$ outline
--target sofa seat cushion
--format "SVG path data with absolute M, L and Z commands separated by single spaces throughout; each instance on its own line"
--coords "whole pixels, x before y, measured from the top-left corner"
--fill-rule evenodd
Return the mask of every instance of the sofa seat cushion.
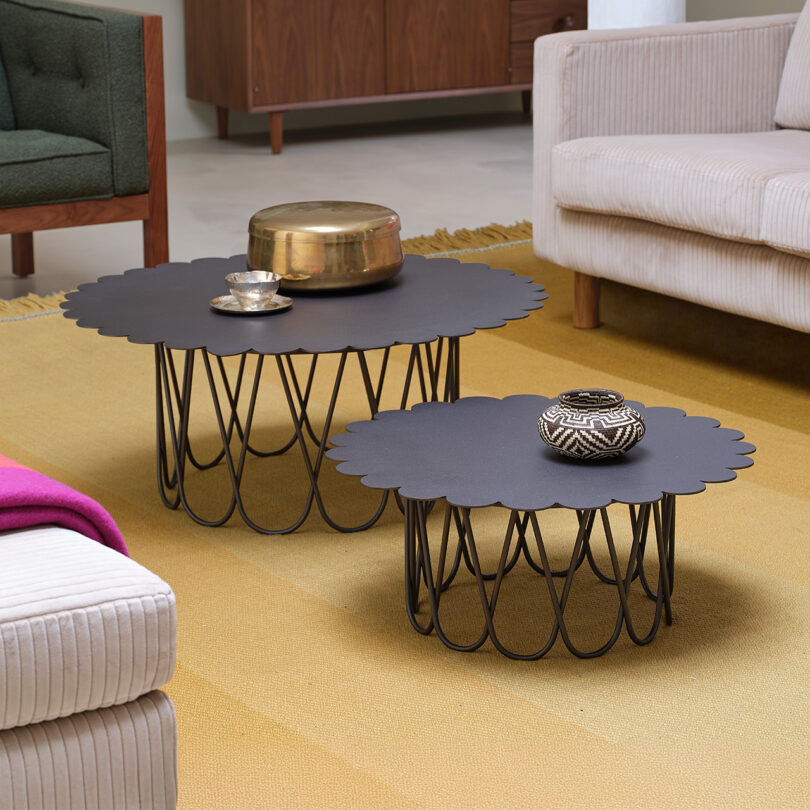
M 752 133 L 627 136 L 583 138 L 558 144 L 552 151 L 552 192 L 558 205 L 569 209 L 626 216 L 737 241 L 762 242 L 761 226 L 766 189 L 771 180 L 792 173 L 810 171 L 810 133 L 794 129 Z
M 763 204 L 762 231 L 762 240 L 768 245 L 779 250 L 804 256 L 810 256 L 810 172 L 798 172 L 779 176 L 768 183 Z
M 110 150 L 100 144 L 81 138 L 56 134 L 39 130 L 0 130 L 0 208 L 113 197 L 112 168 Z
M 168 682 L 174 669 L 176 625 L 175 598 L 168 584 L 126 556 L 67 528 L 40 527 L 0 533 L 0 730 L 130 701 Z

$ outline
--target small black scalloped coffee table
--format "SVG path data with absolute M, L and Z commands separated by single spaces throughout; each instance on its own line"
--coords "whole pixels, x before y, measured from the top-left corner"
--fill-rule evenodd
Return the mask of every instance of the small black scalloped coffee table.
M 264 534 L 288 533 L 301 526 L 315 503 L 324 520 L 337 531 L 358 531 L 369 527 L 381 516 L 389 494 L 384 492 L 372 518 L 356 526 L 341 526 L 328 514 L 318 482 L 341 384 L 349 357 L 357 358 L 371 416 L 379 410 L 391 346 L 411 346 L 401 400 L 404 408 L 412 394 L 424 401 L 451 401 L 459 397 L 460 365 L 459 338 L 477 330 L 495 328 L 543 306 L 543 287 L 509 270 L 449 259 L 407 255 L 400 273 L 386 284 L 341 293 L 297 295 L 289 311 L 263 316 L 224 315 L 210 310 L 209 301 L 226 292 L 225 275 L 245 268 L 245 255 L 227 258 L 208 258 L 131 270 L 80 286 L 61 306 L 81 327 L 96 328 L 102 336 L 126 336 L 130 342 L 155 345 L 158 479 L 160 497 L 168 508 L 182 507 L 199 525 L 222 526 L 237 510 L 249 527 Z M 240 489 L 247 456 L 267 457 L 280 455 L 298 445 L 310 485 L 298 518 L 287 527 L 269 528 L 252 519 L 244 506 Z M 258 450 L 250 441 L 254 413 L 260 405 L 259 389 L 264 359 L 273 356 L 292 421 L 292 437 L 278 449 Z M 203 461 L 194 454 L 189 437 L 193 372 L 197 355 L 204 366 L 222 446 L 213 458 Z M 186 466 L 207 470 L 225 461 L 232 490 L 231 502 L 222 514 L 204 519 L 190 503 L 185 484 Z M 318 357 L 327 352 L 340 356 L 324 427 L 316 434 L 308 410 Z M 365 352 L 384 349 L 379 374 L 373 380 Z M 312 359 L 304 379 L 293 368 L 292 355 L 308 355 Z M 238 370 L 229 377 L 222 357 L 239 355 Z M 247 408 L 239 412 L 242 389 L 249 389 Z M 243 382 L 250 377 L 249 357 L 254 360 L 252 384 Z M 182 354 L 182 371 L 172 351 Z
M 344 474 L 361 476 L 366 487 L 396 490 L 405 501 L 405 602 L 410 623 L 423 635 L 435 631 L 445 645 L 457 651 L 474 651 L 490 638 L 498 651 L 511 658 L 533 660 L 547 654 L 560 634 L 568 650 L 585 659 L 601 655 L 614 645 L 624 625 L 632 642 L 643 646 L 655 638 L 663 611 L 667 625 L 672 623 L 671 595 L 674 581 L 675 497 L 704 491 L 706 483 L 734 480 L 736 469 L 751 466 L 754 445 L 741 441 L 743 433 L 720 427 L 716 419 L 687 416 L 679 409 L 628 403 L 644 416 L 647 430 L 642 441 L 621 457 L 592 463 L 567 459 L 543 444 L 537 433 L 537 416 L 554 401 L 541 396 L 519 395 L 503 399 L 463 398 L 451 403 L 424 403 L 409 410 L 379 412 L 373 420 L 349 424 L 348 432 L 330 439 L 336 447 L 327 452 Z M 496 633 L 495 616 L 502 579 L 522 559 L 546 581 L 554 617 L 550 633 L 533 652 L 515 652 L 506 648 Z M 586 559 L 596 578 L 618 590 L 617 618 L 609 639 L 595 650 L 581 650 L 572 642 L 564 617 L 574 575 Z M 477 640 L 466 645 L 451 641 L 440 620 L 441 597 L 458 575 L 462 559 L 476 582 L 485 624 Z M 579 524 L 568 568 L 552 570 L 536 512 L 556 507 L 574 510 Z M 499 505 L 510 512 L 497 570 L 483 573 L 471 517 L 472 508 Z M 608 514 L 609 504 L 629 504 L 632 539 L 625 567 L 621 568 Z M 656 606 L 651 628 L 645 634 L 637 631 L 629 610 L 630 588 L 635 580 Z M 436 564 L 433 560 L 427 515 L 437 500 L 446 502 Z M 602 571 L 594 555 L 592 531 L 599 512 L 610 561 L 609 572 Z M 651 519 L 654 526 L 657 571 L 650 577 L 646 551 Z M 428 617 L 420 621 L 419 602 L 423 583 L 427 594 Z M 553 578 L 565 578 L 559 595 Z M 538 549 L 536 558 L 530 549 L 530 537 Z M 456 550 L 450 553 L 452 534 Z

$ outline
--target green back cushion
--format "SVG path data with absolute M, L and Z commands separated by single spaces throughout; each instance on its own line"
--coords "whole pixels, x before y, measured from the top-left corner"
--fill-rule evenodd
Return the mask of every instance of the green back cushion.
M 87 139 L 108 148 L 111 152 L 114 190 L 117 196 L 148 191 L 142 21 L 137 15 L 49 0 L 0 0 L 0 46 L 17 129 L 40 130 Z
M 15 128 L 15 122 L 11 100 L 1 54 L 0 55 L 0 130 L 10 130 Z

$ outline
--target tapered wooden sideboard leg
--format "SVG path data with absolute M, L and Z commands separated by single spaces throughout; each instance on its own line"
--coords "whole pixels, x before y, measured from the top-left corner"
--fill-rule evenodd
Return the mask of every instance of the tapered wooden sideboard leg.
M 600 325 L 599 316 L 599 306 L 600 278 L 574 271 L 574 304 L 573 323 L 574 327 L 584 329 L 595 328 Z
M 229 112 L 228 108 L 218 106 L 216 107 L 217 117 L 217 128 L 218 138 L 225 141 L 228 137 L 228 126 Z
M 34 259 L 33 236 L 32 232 L 18 233 L 11 234 L 12 250 L 12 263 L 13 273 L 18 276 L 26 276 L 34 273 Z
M 273 154 L 277 154 L 281 153 L 283 144 L 283 112 L 271 112 L 269 115 L 269 124 L 271 148 Z
M 524 114 L 529 114 L 532 109 L 532 90 L 522 90 L 521 95 L 522 109 Z

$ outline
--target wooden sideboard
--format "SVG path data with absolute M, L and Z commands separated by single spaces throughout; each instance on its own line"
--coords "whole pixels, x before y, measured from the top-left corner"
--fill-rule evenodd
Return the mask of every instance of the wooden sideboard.
M 282 147 L 284 110 L 397 100 L 514 91 L 522 91 L 524 108 L 528 111 L 532 83 L 532 43 L 540 35 L 586 27 L 587 0 L 184 0 L 187 97 L 217 105 L 218 137 L 227 139 L 229 110 L 268 114 L 272 152 L 279 153 Z

